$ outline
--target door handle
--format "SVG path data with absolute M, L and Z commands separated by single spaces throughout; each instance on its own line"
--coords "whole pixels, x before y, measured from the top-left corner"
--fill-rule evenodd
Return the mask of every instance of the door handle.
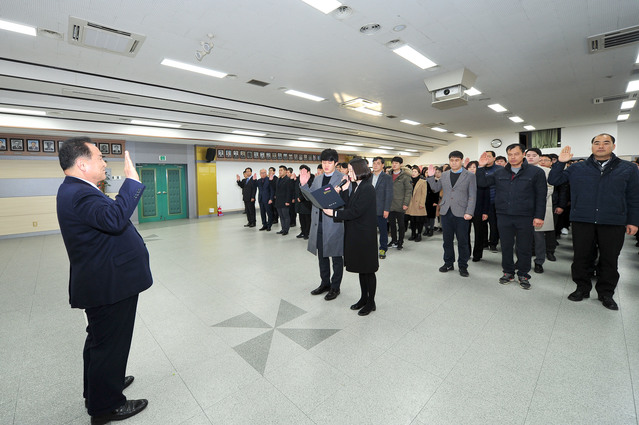
M 167 194 L 167 192 L 165 191 L 159 191 L 157 192 L 158 196 L 160 194 Z

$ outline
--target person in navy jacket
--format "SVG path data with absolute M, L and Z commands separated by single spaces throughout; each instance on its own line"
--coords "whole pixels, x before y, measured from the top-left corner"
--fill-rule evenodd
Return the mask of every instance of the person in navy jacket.
M 260 212 L 262 223 L 262 227 L 258 230 L 262 231 L 265 230 L 270 232 L 273 218 L 272 215 L 272 209 L 271 205 L 274 194 L 272 190 L 271 183 L 267 175 L 266 169 L 260 169 L 260 176 L 259 180 L 255 174 L 254 178 L 257 182 L 257 187 L 259 190 L 258 197 L 258 201 L 260 208 Z
M 139 182 L 139 177 L 127 151 L 125 154 L 124 174 L 126 178 L 114 201 L 98 190 L 97 184 L 105 178 L 106 165 L 98 148 L 86 136 L 65 141 L 59 153 L 60 164 L 66 176 L 57 193 L 57 216 L 70 264 L 69 294 L 71 307 L 84 309 L 88 320 L 87 335 L 83 353 L 84 367 L 84 398 L 93 424 L 125 419 L 142 411 L 148 404 L 148 400 L 127 400 L 122 390 L 133 381 L 133 376 L 125 377 L 126 368 L 134 326 L 138 295 L 152 285 L 149 257 L 144 241 L 129 219 L 142 196 L 145 186 Z
M 237 183 L 242 190 L 243 201 L 245 205 L 248 223 L 244 227 L 256 227 L 256 217 L 255 200 L 257 188 L 256 181 L 253 179 L 251 167 L 247 167 L 243 173 L 244 178 L 240 179 L 239 175 L 236 175 Z
M 563 148 L 556 163 L 552 166 L 547 183 L 557 186 L 566 182 L 570 183 L 572 236 L 574 255 L 573 263 L 571 268 L 573 281 L 577 284 L 576 290 L 568 296 L 569 300 L 577 302 L 589 297 L 592 286 L 589 272 L 599 252 L 599 262 L 596 286 L 598 298 L 607 309 L 618 310 L 618 304 L 612 299 L 619 279 L 618 266 L 618 258 L 624 242 L 624 234 L 636 235 L 639 224 L 639 172 L 635 164 L 622 160 L 614 155 L 615 140 L 613 136 L 604 133 L 594 137 L 591 142 L 592 155 L 588 159 L 565 168 L 565 163 L 573 157 L 569 145 Z

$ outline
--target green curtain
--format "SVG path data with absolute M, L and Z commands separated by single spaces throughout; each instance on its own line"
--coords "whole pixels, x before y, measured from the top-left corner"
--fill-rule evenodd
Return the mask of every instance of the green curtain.
M 543 130 L 533 131 L 531 134 L 532 147 L 541 149 L 548 148 L 554 148 L 558 147 L 558 139 L 559 129 L 549 129 L 547 130 Z

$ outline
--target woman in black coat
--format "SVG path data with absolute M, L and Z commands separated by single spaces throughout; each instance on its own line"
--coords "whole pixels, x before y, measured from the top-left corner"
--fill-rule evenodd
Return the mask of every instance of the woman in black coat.
M 377 234 L 376 193 L 371 181 L 371 172 L 365 159 L 358 158 L 352 160 L 349 164 L 349 180 L 353 182 L 345 208 L 341 210 L 323 209 L 324 213 L 333 217 L 335 221 L 344 221 L 344 257 L 345 267 L 347 271 L 359 274 L 361 293 L 360 300 L 349 308 L 353 310 L 359 310 L 358 315 L 364 316 L 377 309 L 374 300 L 376 289 L 376 278 L 375 273 L 378 269 Z M 352 185 L 349 181 L 340 189 L 345 191 Z

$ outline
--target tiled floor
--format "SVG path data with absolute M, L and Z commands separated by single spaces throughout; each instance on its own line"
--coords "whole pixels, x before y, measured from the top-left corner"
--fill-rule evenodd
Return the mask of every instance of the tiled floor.
M 407 242 L 404 251 L 390 250 L 378 273 L 377 311 L 363 318 L 347 308 L 359 298 L 358 276 L 346 272 L 340 297 L 330 303 L 308 293 L 319 283 L 316 259 L 305 250 L 306 242 L 295 238 L 297 227 L 286 237 L 243 227 L 244 216 L 231 216 L 138 226 L 150 250 L 155 284 L 141 296 L 128 372 L 137 378 L 125 394 L 131 398 L 149 398 L 149 407 L 126 424 L 274 424 L 379 425 L 488 424 L 637 424 L 635 384 L 639 384 L 639 259 L 633 238 L 628 237 L 620 260 L 619 312 L 605 310 L 595 297 L 576 304 L 565 299 L 575 286 L 569 279 L 570 238 L 561 239 L 555 263 L 546 262 L 544 275 L 533 275 L 531 291 L 524 291 L 516 284 L 498 285 L 500 254 L 485 252 L 484 260 L 470 265 L 471 278 L 461 278 L 457 272 L 438 273 L 442 253 L 440 233 L 419 243 Z M 0 240 L 0 424 L 89 424 L 82 398 L 82 352 L 85 322 L 81 311 L 68 308 L 68 262 L 60 235 Z

